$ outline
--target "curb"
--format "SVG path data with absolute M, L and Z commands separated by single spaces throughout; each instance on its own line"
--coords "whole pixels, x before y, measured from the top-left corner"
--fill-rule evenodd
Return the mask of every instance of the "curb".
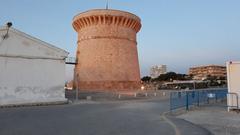
M 69 102 L 69 100 L 65 100 L 67 101 L 59 101 L 49 102 L 45 102 L 31 103 L 16 104 L 1 105 L 0 104 L 0 109 L 3 108 L 3 109 L 6 108 L 12 108 L 21 107 L 25 107 L 40 106 L 46 106 L 55 105 L 59 105 L 68 104 Z

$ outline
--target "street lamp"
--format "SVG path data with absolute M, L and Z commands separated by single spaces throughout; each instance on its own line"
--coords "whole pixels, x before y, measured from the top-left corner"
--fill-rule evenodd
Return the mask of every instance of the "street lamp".
M 76 82 L 75 80 L 76 90 L 76 98 L 75 96 L 77 102 L 78 99 L 78 92 L 79 92 L 78 88 L 79 90 L 78 85 L 78 81 L 79 75 L 78 73 L 75 77 Z
M 7 38 L 8 37 L 8 33 L 10 28 L 12 25 L 12 23 L 11 22 L 7 22 L 6 26 L 7 24 L 7 32 L 3 37 L 2 36 L 3 40 Z

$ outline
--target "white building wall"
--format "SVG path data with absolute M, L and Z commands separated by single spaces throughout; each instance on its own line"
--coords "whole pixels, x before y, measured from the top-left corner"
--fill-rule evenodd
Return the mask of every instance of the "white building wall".
M 240 109 L 240 62 L 227 62 L 227 71 L 228 87 L 228 92 L 233 94 L 228 94 L 228 103 L 229 109 L 237 109 L 236 105 L 237 106 L 238 104 L 238 109 Z M 235 95 L 236 93 L 237 95 L 237 96 Z M 238 101 L 237 99 L 238 96 Z
M 8 38 L 2 41 L 1 42 L 2 38 L 0 38 L 1 43 L 0 46 L 0 106 L 2 105 L 39 103 L 50 102 L 66 102 L 64 87 L 65 79 L 65 63 L 64 58 L 66 58 L 68 54 L 67 52 L 44 42 L 38 39 L 32 37 L 26 34 L 14 29 L 10 29 Z M 6 33 L 6 30 L 0 28 L 0 37 Z
M 47 102 L 66 101 L 64 93 L 64 85 L 65 65 L 64 60 L 48 60 L 36 59 L 6 58 L 0 57 L 0 105 L 13 104 L 35 103 L 38 102 Z

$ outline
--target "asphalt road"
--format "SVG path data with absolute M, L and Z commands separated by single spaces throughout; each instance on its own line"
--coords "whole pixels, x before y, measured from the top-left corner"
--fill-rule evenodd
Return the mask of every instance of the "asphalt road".
M 208 132 L 183 120 L 172 118 L 167 118 L 161 114 L 169 110 L 169 100 L 164 100 L 157 99 L 153 100 L 137 100 L 106 102 L 80 102 L 75 104 L 54 106 L 11 108 L 0 109 L 0 135 L 172 135 L 184 133 L 184 135 L 201 135 L 208 134 Z M 177 127 L 173 124 L 177 124 Z

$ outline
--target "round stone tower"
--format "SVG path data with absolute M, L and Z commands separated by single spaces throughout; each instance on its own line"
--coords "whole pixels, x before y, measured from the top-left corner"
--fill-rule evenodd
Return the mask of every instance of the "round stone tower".
M 78 88 L 81 90 L 94 91 L 117 90 L 138 90 L 140 87 L 140 74 L 137 49 L 136 33 L 140 30 L 141 26 L 141 22 L 140 18 L 135 15 L 128 12 L 121 11 L 117 10 L 103 9 L 97 9 L 84 12 L 77 15 L 73 18 L 73 27 L 78 34 L 78 44 L 76 56 L 77 58 L 77 64 L 75 67 L 74 79 Z

